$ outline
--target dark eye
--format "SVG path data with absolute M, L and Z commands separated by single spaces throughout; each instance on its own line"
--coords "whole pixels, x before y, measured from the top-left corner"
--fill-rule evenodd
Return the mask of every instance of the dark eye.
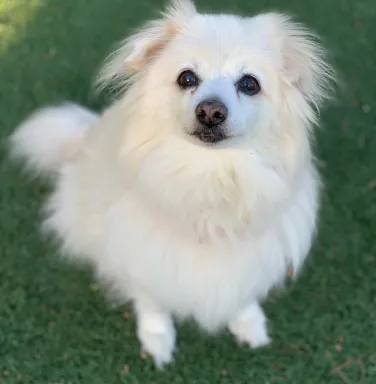
M 178 84 L 182 89 L 186 89 L 197 86 L 199 82 L 199 80 L 197 76 L 193 71 L 189 70 L 186 70 L 181 73 L 177 79 Z
M 260 92 L 261 88 L 259 83 L 256 78 L 250 75 L 244 75 L 237 83 L 237 89 L 242 92 L 246 94 L 251 96 L 255 95 Z

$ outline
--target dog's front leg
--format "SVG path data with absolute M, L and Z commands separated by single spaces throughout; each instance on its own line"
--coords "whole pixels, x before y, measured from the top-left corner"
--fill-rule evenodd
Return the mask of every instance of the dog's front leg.
M 152 356 L 157 367 L 161 368 L 166 364 L 172 361 L 175 344 L 175 331 L 172 316 L 164 311 L 154 302 L 147 298 L 143 297 L 141 298 L 137 298 L 134 303 L 137 314 L 137 334 L 144 351 Z
M 262 347 L 270 343 L 270 339 L 268 335 L 267 326 L 267 319 L 261 307 L 257 302 L 253 302 L 238 313 L 229 324 L 229 329 L 239 343 L 245 343 L 254 348 Z

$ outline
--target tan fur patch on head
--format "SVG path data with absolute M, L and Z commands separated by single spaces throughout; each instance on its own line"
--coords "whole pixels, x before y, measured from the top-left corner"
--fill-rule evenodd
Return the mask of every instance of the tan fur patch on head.
M 121 87 L 126 84 L 128 78 L 136 74 L 152 61 L 155 56 L 173 39 L 186 24 L 196 13 L 196 9 L 193 3 L 189 0 L 174 0 L 163 14 L 161 19 L 152 21 L 148 23 L 137 32 L 121 42 L 117 50 L 108 57 L 99 75 L 97 82 L 98 88 L 103 88 L 111 84 Z
M 280 63 L 280 70 L 286 83 L 297 88 L 308 100 L 314 104 L 319 104 L 331 94 L 334 77 L 334 72 L 332 68 L 326 61 L 326 53 L 317 36 L 306 28 L 304 25 L 294 22 L 289 16 L 272 12 L 259 15 L 254 20 L 264 26 L 268 26 L 264 30 L 268 31 L 270 41 L 274 44 L 274 49 L 278 52 Z

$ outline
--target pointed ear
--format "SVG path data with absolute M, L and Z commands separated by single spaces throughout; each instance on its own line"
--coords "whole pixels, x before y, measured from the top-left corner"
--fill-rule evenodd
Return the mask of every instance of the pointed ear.
M 290 17 L 276 13 L 269 13 L 260 16 L 270 29 L 272 34 L 272 38 L 276 43 L 279 61 L 279 69 L 286 83 L 297 88 L 304 96 L 307 100 L 315 105 L 319 105 L 324 100 L 330 96 L 334 79 L 334 71 L 330 65 L 326 62 L 326 52 L 320 43 L 318 38 L 303 25 L 293 22 Z
M 161 19 L 149 22 L 132 35 L 120 43 L 118 49 L 107 58 L 104 65 L 99 74 L 97 82 L 98 88 L 103 88 L 110 84 L 114 84 L 115 86 L 124 85 L 128 78 L 136 74 L 144 68 L 148 63 L 152 62 L 153 58 L 167 45 L 169 41 L 181 31 L 189 20 L 196 14 L 196 10 L 195 6 L 191 0 L 173 0 L 171 4 L 162 14 Z

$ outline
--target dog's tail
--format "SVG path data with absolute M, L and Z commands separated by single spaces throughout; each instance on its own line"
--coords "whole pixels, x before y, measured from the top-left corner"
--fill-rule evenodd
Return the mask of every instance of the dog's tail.
M 74 104 L 68 103 L 61 106 L 44 108 L 39 110 L 34 113 L 25 121 L 18 126 L 10 138 L 11 150 L 12 157 L 21 159 L 26 162 L 27 168 L 42 174 L 49 174 L 57 172 L 63 164 L 74 159 L 78 154 L 84 135 L 88 128 L 98 120 L 98 115 L 84 108 Z

